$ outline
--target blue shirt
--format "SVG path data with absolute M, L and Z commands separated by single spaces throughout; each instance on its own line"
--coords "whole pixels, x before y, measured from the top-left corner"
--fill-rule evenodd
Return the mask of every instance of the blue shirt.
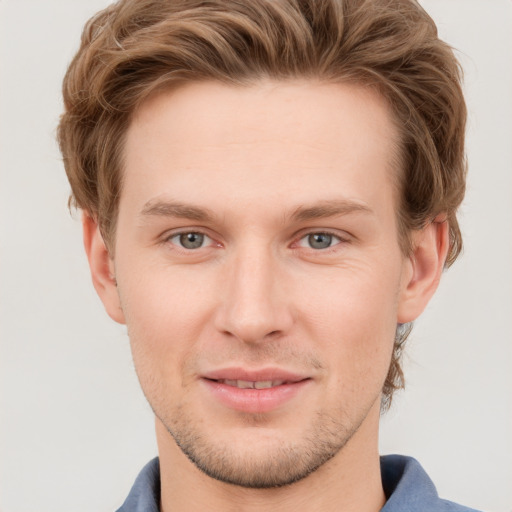
M 380 512 L 478 512 L 473 509 L 468 508 L 440 498 L 433 483 L 419 463 L 414 458 L 396 455 L 381 456 L 381 471 L 383 486 L 387 500 Z M 117 512 L 159 512 L 160 492 L 160 480 L 159 461 L 156 457 L 144 467 L 138 476 L 125 502 Z

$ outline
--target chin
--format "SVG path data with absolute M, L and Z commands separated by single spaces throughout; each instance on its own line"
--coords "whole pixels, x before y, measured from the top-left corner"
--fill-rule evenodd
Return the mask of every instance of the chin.
M 244 426 L 245 433 L 228 433 L 224 439 L 214 438 L 214 434 L 190 427 L 198 424 L 181 417 L 178 421 L 162 422 L 178 447 L 189 460 L 203 473 L 216 480 L 229 484 L 247 488 L 259 489 L 281 487 L 293 484 L 307 477 L 321 467 L 340 452 L 356 431 L 358 426 L 349 428 L 338 420 L 326 415 L 318 414 L 316 420 L 300 434 L 294 428 L 294 435 L 290 436 L 278 429 L 271 429 L 260 426 Z M 251 422 L 255 422 L 257 418 L 251 418 Z

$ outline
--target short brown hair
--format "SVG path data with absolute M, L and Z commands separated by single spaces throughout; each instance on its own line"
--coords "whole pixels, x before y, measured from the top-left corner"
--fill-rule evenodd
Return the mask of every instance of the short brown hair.
M 377 88 L 390 105 L 400 137 L 400 156 L 398 220 L 400 240 L 404 253 L 410 250 L 409 233 L 444 213 L 449 224 L 450 242 L 447 266 L 460 254 L 462 243 L 456 212 L 464 196 L 466 168 L 464 149 L 466 110 L 461 88 L 461 70 L 451 48 L 439 39 L 434 22 L 415 0 L 121 0 L 95 15 L 85 26 L 79 50 L 68 69 L 63 86 L 65 109 L 58 130 L 58 138 L 72 192 L 71 202 L 97 219 L 107 246 L 112 250 L 122 178 L 124 139 L 132 114 L 150 94 L 183 82 L 211 80 L 243 86 L 264 78 L 280 80 L 303 78 L 333 82 L 350 81 Z M 393 358 L 383 391 L 385 402 L 389 400 L 394 390 L 404 385 L 399 356 L 408 330 L 399 327 Z

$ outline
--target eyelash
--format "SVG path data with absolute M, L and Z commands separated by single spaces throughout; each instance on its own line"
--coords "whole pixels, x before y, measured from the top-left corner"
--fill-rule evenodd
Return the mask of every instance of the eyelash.
M 302 248 L 310 250 L 316 253 L 329 253 L 334 251 L 338 245 L 351 242 L 348 238 L 344 237 L 337 233 L 327 230 L 320 230 L 318 231 L 310 231 L 301 233 L 301 236 L 294 241 L 290 246 L 294 249 Z M 170 234 L 163 239 L 164 245 L 169 243 L 178 248 L 178 250 L 184 251 L 188 253 L 211 246 L 213 241 L 218 247 L 222 247 L 220 243 L 216 242 L 213 238 L 203 231 L 194 229 L 195 230 L 184 230 Z M 210 240 L 209 244 L 205 246 L 202 245 L 196 248 L 188 248 L 184 247 L 177 242 L 171 241 L 176 238 L 184 236 L 185 235 L 199 235 Z M 300 244 L 303 240 L 314 235 L 324 235 L 337 240 L 338 241 L 324 248 L 307 247 Z
M 306 248 L 315 252 L 319 252 L 328 253 L 334 251 L 338 245 L 350 242 L 347 238 L 342 237 L 339 233 L 335 233 L 331 231 L 327 230 L 322 230 L 320 231 L 310 231 L 302 235 L 295 244 L 296 244 L 300 247 Z M 301 241 L 313 235 L 325 235 L 334 239 L 337 239 L 337 242 L 324 248 L 305 247 L 299 244 Z
M 177 247 L 181 250 L 187 251 L 192 251 L 203 248 L 202 244 L 199 248 L 188 248 L 171 241 L 175 238 L 184 236 L 189 235 L 199 235 L 205 238 L 210 240 L 210 242 L 215 242 L 210 236 L 203 232 L 199 230 L 184 230 L 186 231 L 181 231 L 173 233 L 165 237 L 164 243 L 170 243 Z

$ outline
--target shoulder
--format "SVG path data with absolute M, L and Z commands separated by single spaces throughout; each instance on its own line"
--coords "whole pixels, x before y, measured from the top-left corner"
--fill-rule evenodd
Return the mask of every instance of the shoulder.
M 475 510 L 440 498 L 434 484 L 418 461 L 411 457 L 396 455 L 381 456 L 381 472 L 383 485 L 387 501 L 381 512 L 408 512 L 412 510 L 419 512 L 479 512 Z

